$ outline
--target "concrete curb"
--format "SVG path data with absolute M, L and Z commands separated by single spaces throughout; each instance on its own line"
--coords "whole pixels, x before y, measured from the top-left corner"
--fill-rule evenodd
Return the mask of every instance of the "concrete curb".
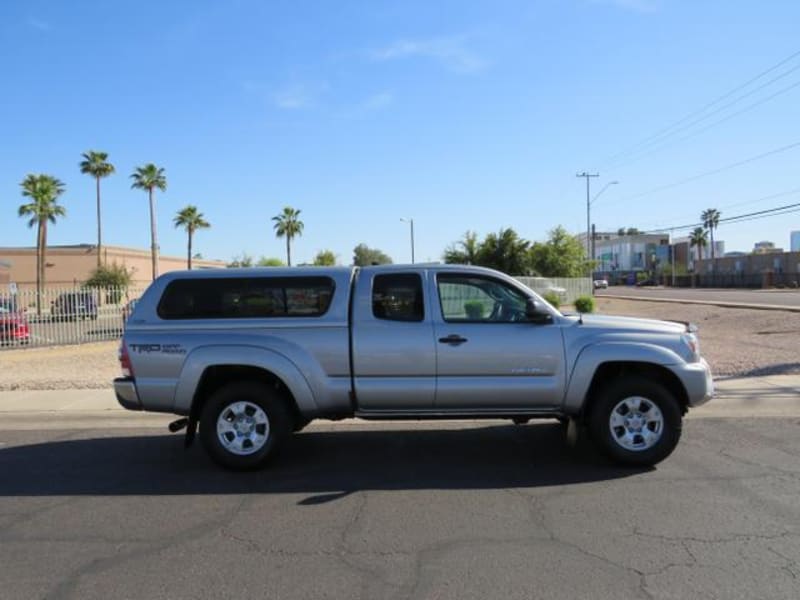
M 110 427 L 164 427 L 176 416 L 168 414 L 127 411 L 117 404 L 113 390 L 109 389 L 22 391 L 0 392 L 0 431 L 18 429 L 93 428 L 104 422 Z M 783 416 L 800 417 L 800 374 L 746 377 L 715 378 L 716 397 L 705 405 L 689 410 L 690 417 L 764 417 Z M 348 422 L 362 423 L 357 420 Z
M 732 308 L 763 310 L 776 310 L 792 312 L 800 312 L 800 307 L 796 306 L 778 305 L 771 305 L 723 301 L 716 301 L 685 299 L 657 298 L 645 298 L 637 296 L 603 294 L 599 296 L 595 296 L 596 299 L 608 298 L 638 301 L 705 305 Z

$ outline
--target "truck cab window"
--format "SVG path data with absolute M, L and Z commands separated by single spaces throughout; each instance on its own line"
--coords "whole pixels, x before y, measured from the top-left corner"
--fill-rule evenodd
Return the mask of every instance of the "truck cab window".
M 439 295 L 443 319 L 447 322 L 508 323 L 526 321 L 525 311 L 526 298 L 521 292 L 505 283 L 489 277 L 440 274 L 437 279 Z
M 387 274 L 374 276 L 372 291 L 372 304 L 374 318 L 397 321 L 424 321 L 424 307 L 421 277 L 417 274 Z

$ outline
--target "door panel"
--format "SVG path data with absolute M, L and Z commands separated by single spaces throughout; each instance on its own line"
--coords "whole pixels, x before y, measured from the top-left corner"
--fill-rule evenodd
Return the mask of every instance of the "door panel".
M 488 277 L 439 273 L 436 284 L 438 305 L 434 319 L 434 336 L 436 340 L 437 370 L 436 408 L 457 410 L 483 407 L 502 408 L 545 408 L 560 405 L 563 394 L 565 379 L 562 333 L 558 324 L 535 324 L 527 321 L 524 315 L 525 295 L 509 283 Z
M 375 274 L 366 267 L 360 272 L 353 314 L 353 373 L 359 409 L 367 411 L 429 409 L 433 407 L 436 377 L 436 353 L 429 304 L 423 296 L 425 272 Z

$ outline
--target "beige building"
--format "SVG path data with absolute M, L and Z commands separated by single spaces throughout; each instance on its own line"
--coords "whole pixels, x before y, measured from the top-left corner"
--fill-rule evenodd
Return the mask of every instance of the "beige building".
M 49 246 L 46 255 L 46 286 L 51 287 L 68 287 L 82 284 L 97 266 L 97 253 L 95 245 L 84 244 L 69 246 Z M 36 247 L 0 247 L 0 283 L 16 283 L 20 289 L 34 289 L 36 281 Z M 151 260 L 149 251 L 115 246 L 103 246 L 103 260 L 105 264 L 111 265 L 115 263 L 124 267 L 132 274 L 132 286 L 137 287 L 144 287 L 151 282 Z M 186 257 L 161 256 L 159 262 L 159 270 L 161 274 L 172 271 L 186 269 Z M 193 269 L 219 268 L 225 267 L 225 261 L 198 259 L 193 259 Z
M 0 260 L 0 289 L 6 285 L 10 282 L 10 264 L 5 261 Z

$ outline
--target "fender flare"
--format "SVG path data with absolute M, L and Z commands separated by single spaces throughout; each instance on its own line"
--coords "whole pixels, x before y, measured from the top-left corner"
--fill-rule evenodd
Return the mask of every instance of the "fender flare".
M 176 414 L 189 414 L 203 374 L 207 368 L 217 366 L 242 366 L 260 368 L 273 374 L 283 382 L 293 396 L 299 410 L 304 415 L 313 415 L 318 413 L 318 406 L 310 385 L 296 364 L 282 354 L 266 348 L 246 345 L 215 345 L 196 348 L 186 357 L 175 393 L 173 408 Z
M 599 367 L 605 363 L 614 362 L 632 362 L 650 364 L 668 368 L 672 365 L 680 364 L 684 362 L 680 356 L 671 350 L 662 346 L 643 343 L 617 342 L 602 342 L 584 347 L 577 356 L 571 371 L 563 404 L 564 411 L 568 414 L 578 414 L 583 408 L 590 386 Z

